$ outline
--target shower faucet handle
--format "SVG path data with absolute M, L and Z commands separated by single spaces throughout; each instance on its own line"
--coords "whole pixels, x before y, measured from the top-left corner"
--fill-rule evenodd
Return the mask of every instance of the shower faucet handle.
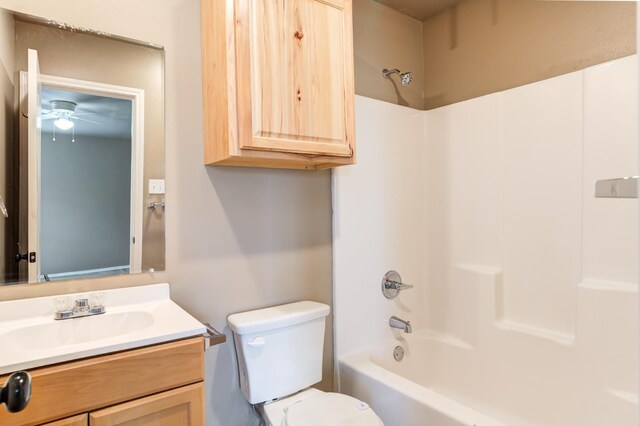
M 386 288 L 390 289 L 399 290 L 404 290 L 413 288 L 414 286 L 409 284 L 405 284 L 400 282 L 389 280 L 387 280 L 385 284 Z
M 393 270 L 389 270 L 383 277 L 381 286 L 383 295 L 388 299 L 396 298 L 400 291 L 410 289 L 414 287 L 413 285 L 403 283 L 399 273 Z

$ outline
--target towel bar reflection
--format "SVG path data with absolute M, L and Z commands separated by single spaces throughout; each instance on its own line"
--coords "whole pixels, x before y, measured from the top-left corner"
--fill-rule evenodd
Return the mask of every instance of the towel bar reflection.
M 147 206 L 149 210 L 157 210 L 155 209 L 160 208 L 164 209 L 165 207 L 165 202 L 149 202 Z
M 639 176 L 631 176 L 627 177 L 601 180 L 596 181 L 595 186 L 595 198 L 638 198 L 638 182 Z
M 8 212 L 6 206 L 2 197 L 0 195 L 0 211 L 5 218 L 7 218 L 9 217 Z

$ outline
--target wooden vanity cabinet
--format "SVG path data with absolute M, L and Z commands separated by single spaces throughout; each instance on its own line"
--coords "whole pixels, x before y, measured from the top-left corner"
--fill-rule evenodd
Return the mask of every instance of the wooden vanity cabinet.
M 279 1 L 245 0 L 201 0 L 205 164 L 282 168 L 313 169 L 329 168 L 355 163 L 355 144 L 352 0 L 301 0 Z
M 204 425 L 203 412 L 203 405 L 204 391 L 202 382 L 192 385 L 183 387 L 144 398 L 89 413 L 89 426 L 104 426 L 121 425 L 125 426 L 144 425 L 165 426 L 188 425 Z
M 55 421 L 44 424 L 43 426 L 85 426 L 89 424 L 89 417 L 87 413 L 82 414 Z
M 114 406 L 105 409 L 79 415 L 44 424 L 43 426 L 117 426 L 152 425 L 156 426 L 199 425 L 204 425 L 203 410 L 204 389 L 202 382 L 193 385 L 187 386 Z
M 0 409 L 0 426 L 46 425 L 50 426 L 111 425 L 184 425 L 199 426 L 204 425 L 204 342 L 202 336 L 188 339 L 29 370 L 32 377 L 32 391 L 30 403 L 22 412 L 12 414 Z M 5 377 L 0 377 L 0 382 L 4 383 Z

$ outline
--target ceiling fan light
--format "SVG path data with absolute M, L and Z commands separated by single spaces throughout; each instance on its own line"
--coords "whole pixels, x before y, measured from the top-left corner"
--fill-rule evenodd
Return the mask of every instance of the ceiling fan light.
M 54 124 L 58 129 L 63 130 L 68 130 L 74 127 L 74 122 L 67 118 L 59 118 L 54 121 Z

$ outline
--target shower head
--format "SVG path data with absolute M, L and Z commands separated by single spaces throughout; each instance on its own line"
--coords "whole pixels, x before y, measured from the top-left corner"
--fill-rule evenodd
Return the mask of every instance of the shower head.
M 404 86 L 408 86 L 411 82 L 413 78 L 413 74 L 410 72 L 400 73 L 402 83 Z
M 407 87 L 411 82 L 413 78 L 413 76 L 412 72 L 401 72 L 397 69 L 387 70 L 389 69 L 384 69 L 383 72 L 383 77 L 387 79 L 389 79 L 392 74 L 397 74 L 400 76 L 402 84 Z

